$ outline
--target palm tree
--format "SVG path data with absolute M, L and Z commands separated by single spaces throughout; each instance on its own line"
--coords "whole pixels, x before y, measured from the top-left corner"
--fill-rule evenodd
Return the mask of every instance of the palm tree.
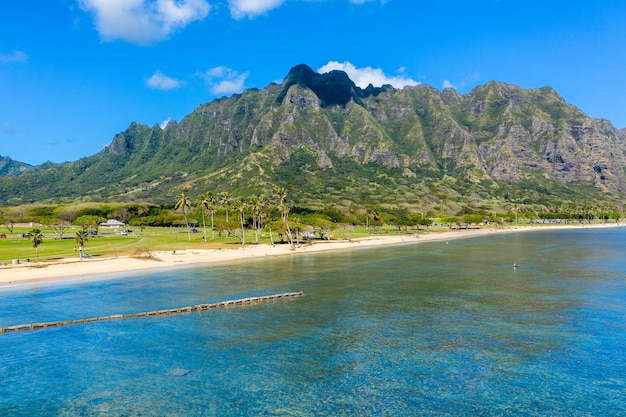
M 278 206 L 278 210 L 280 211 L 281 215 L 282 222 L 284 223 L 286 231 L 287 231 L 288 238 L 291 245 L 293 248 L 293 240 L 291 232 L 289 225 L 288 217 L 289 209 L 288 205 L 285 203 L 280 203 Z
M 36 261 L 38 261 L 38 247 L 43 241 L 43 236 L 41 233 L 40 229 L 36 228 L 31 230 L 28 234 L 29 239 L 32 241 L 32 246 L 35 248 L 36 252 Z
M 214 225 L 214 216 L 216 211 L 215 206 L 216 205 L 218 200 L 216 195 L 211 192 L 209 192 L 208 199 L 209 205 L 208 212 L 211 217 L 211 223 L 212 239 L 214 239 L 215 226 Z
M 277 204 L 282 204 L 286 203 L 287 195 L 287 190 L 283 187 L 281 187 L 275 186 L 274 191 L 274 196 L 277 200 Z
M 81 258 L 83 257 L 84 247 L 85 243 L 88 241 L 87 236 L 87 234 L 85 230 L 81 230 L 76 233 L 75 241 L 79 247 L 80 256 Z
M 175 206 L 175 210 L 181 210 L 183 213 L 188 233 L 188 240 L 191 240 L 190 230 L 188 222 L 186 213 L 191 207 L 191 203 L 189 199 L 185 196 L 184 192 L 178 195 L 177 200 Z
M 220 192 L 219 203 L 219 204 L 225 206 L 226 208 L 226 223 L 228 223 L 228 207 L 231 205 L 232 201 L 232 196 L 229 192 L 225 191 L 221 193 Z
M 142 217 L 148 214 L 149 213 L 149 209 L 146 205 L 142 205 L 137 208 L 137 212 L 138 216 Z
M 245 229 L 244 225 L 245 215 L 245 209 L 247 208 L 247 204 L 241 199 L 237 199 L 233 204 L 233 208 L 238 212 L 240 224 L 241 226 L 242 236 L 241 243 L 242 241 L 242 246 L 245 245 Z
M 249 202 L 249 206 L 253 213 L 253 224 L 255 228 L 255 243 L 258 243 L 259 239 L 259 235 L 263 228 L 263 224 L 264 212 L 268 205 L 268 201 L 265 196 L 261 195 L 262 196 L 252 196 Z
M 202 211 L 203 233 L 204 231 L 203 238 L 205 243 L 207 239 L 206 234 L 205 214 L 205 210 L 209 210 L 212 204 L 211 199 L 212 201 L 213 193 L 211 192 L 206 192 L 198 195 L 197 199 L 198 205 L 200 205 Z
M 518 226 L 518 214 L 520 211 L 520 209 L 518 205 L 517 204 L 513 204 L 509 209 L 509 213 L 515 214 L 514 215 L 515 221 L 515 225 Z
M 379 215 L 377 211 L 373 208 L 368 208 L 366 211 L 366 229 L 369 233 L 370 229 L 369 224 L 369 219 L 377 219 Z
M 267 218 L 266 211 L 269 207 L 269 199 L 264 195 L 260 195 L 258 201 L 257 224 L 260 234 L 264 228 L 264 220 Z
M 281 218 L 285 226 L 291 246 L 293 246 L 293 241 L 291 233 L 289 226 L 288 218 L 289 208 L 286 201 L 287 199 L 287 190 L 283 187 L 278 187 L 276 186 L 274 190 L 274 196 L 277 200 L 277 207 L 281 214 Z

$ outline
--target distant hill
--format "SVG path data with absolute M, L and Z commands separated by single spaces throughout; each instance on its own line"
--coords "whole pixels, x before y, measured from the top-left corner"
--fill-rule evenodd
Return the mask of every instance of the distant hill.
M 21 162 L 15 161 L 8 157 L 4 157 L 0 156 L 0 177 L 7 176 L 15 176 L 20 175 L 32 167 L 32 166 Z
M 549 87 L 527 90 L 510 84 L 491 82 L 462 95 L 451 89 L 438 90 L 426 85 L 397 89 L 390 86 L 359 88 L 341 70 L 319 75 L 304 64 L 292 68 L 281 85 L 273 84 L 201 105 L 179 123 L 170 122 L 165 129 L 132 123 L 126 131 L 116 134 L 108 148 L 92 156 L 66 163 L 7 169 L 0 165 L 0 201 L 10 202 L 97 200 L 172 202 L 174 195 L 184 189 L 190 196 L 209 190 L 216 192 L 227 190 L 241 196 L 271 191 L 272 185 L 286 186 L 296 203 L 317 205 L 329 203 L 345 206 L 369 204 L 420 207 L 473 203 L 495 199 L 511 199 L 542 204 L 585 199 L 623 199 L 626 188 L 626 130 L 619 131 L 607 120 L 590 118 Z

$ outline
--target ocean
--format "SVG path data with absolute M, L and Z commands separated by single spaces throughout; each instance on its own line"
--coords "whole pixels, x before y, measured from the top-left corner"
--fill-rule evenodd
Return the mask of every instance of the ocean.
M 32 284 L 0 289 L 0 326 L 140 312 L 303 290 L 303 297 L 177 315 L 98 322 L 31 331 L 0 334 L 0 416 L 606 416 L 626 416 L 626 227 L 507 233 L 472 238 L 261 259 L 217 265 L 136 273 L 61 284 Z

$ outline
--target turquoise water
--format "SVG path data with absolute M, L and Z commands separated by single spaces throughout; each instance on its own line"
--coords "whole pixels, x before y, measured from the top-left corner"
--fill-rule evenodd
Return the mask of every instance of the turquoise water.
M 161 309 L 293 291 L 305 291 L 305 297 L 241 307 L 172 316 L 95 323 L 0 335 L 0 416 L 528 416 L 626 416 L 626 232 L 625 228 L 532 232 L 380 248 L 371 248 L 250 261 L 232 265 L 183 269 L 65 285 L 36 285 L 0 290 L 0 326 Z

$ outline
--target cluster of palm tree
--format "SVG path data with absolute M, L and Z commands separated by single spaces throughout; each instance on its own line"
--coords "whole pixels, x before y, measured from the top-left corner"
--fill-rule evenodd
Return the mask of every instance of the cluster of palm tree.
M 234 210 L 237 214 L 238 223 L 241 231 L 241 242 L 244 246 L 246 242 L 246 213 L 250 214 L 252 219 L 252 227 L 255 232 L 255 243 L 258 243 L 262 231 L 269 223 L 271 210 L 276 209 L 280 213 L 282 222 L 285 228 L 289 243 L 293 245 L 292 233 L 289 224 L 289 215 L 290 207 L 287 201 L 287 192 L 285 188 L 275 186 L 273 195 L 274 201 L 264 195 L 252 196 L 246 199 L 242 198 L 235 198 L 231 193 L 226 191 L 216 194 L 210 191 L 199 194 L 196 198 L 194 206 L 200 208 L 202 220 L 203 234 L 203 240 L 207 242 L 207 231 L 206 218 L 210 218 L 211 239 L 215 239 L 215 216 L 218 206 L 224 207 L 226 224 L 229 225 L 229 210 Z M 188 233 L 188 239 L 191 240 L 191 231 L 187 215 L 192 212 L 194 205 L 193 201 L 182 191 L 176 198 L 175 209 L 182 212 Z M 271 243 L 274 244 L 271 225 L 269 229 Z

